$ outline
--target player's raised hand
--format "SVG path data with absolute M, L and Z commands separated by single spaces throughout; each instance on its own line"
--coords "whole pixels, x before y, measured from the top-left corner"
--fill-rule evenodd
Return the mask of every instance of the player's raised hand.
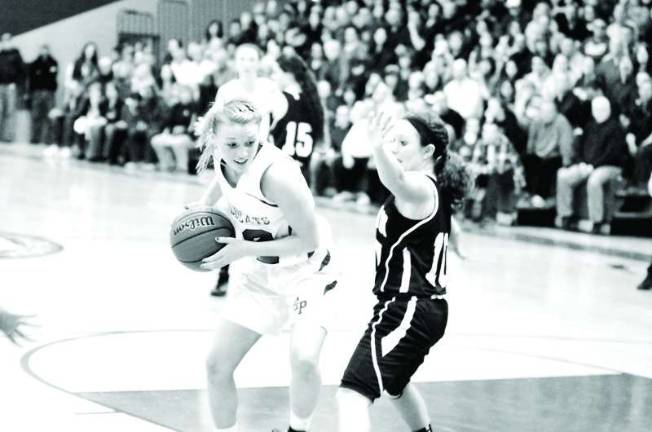
M 28 320 L 33 319 L 34 315 L 19 315 L 11 313 L 0 308 L 0 332 L 4 333 L 14 344 L 19 345 L 19 340 L 34 341 L 24 333 L 23 327 L 28 326 L 36 327 Z
M 372 114 L 368 124 L 368 138 L 374 147 L 380 146 L 389 141 L 389 134 L 394 125 L 394 120 L 392 116 L 382 111 L 379 111 Z

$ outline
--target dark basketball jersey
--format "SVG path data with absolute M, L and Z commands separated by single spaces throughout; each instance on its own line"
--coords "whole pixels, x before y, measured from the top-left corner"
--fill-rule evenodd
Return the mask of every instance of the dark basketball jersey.
M 288 109 L 286 114 L 277 124 L 272 132 L 275 145 L 301 163 L 304 168 L 308 166 L 312 155 L 315 143 L 314 142 L 313 130 L 317 130 L 317 125 L 313 125 L 308 114 L 312 108 L 300 96 L 296 97 L 289 93 L 283 91 L 288 103 Z
M 450 213 L 442 203 L 435 179 L 429 176 L 437 190 L 437 206 L 431 215 L 421 220 L 412 220 L 401 215 L 395 204 L 394 196 L 390 196 L 381 208 L 377 218 L 376 241 L 376 273 L 374 293 L 380 296 L 402 294 L 422 297 L 446 294 L 446 275 L 448 238 L 450 233 L 451 219 Z

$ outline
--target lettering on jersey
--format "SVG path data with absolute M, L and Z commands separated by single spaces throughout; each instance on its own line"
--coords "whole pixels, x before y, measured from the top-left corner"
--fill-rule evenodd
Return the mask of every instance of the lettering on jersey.
M 210 226 L 214 226 L 215 224 L 213 220 L 209 215 L 204 217 L 195 218 L 184 221 L 185 222 L 178 225 L 174 228 L 173 233 L 175 236 L 186 230 L 190 230 L 192 231 L 199 227 Z
M 385 237 L 387 237 L 386 228 L 388 217 L 384 207 L 382 207 L 379 212 L 377 218 L 377 228 L 381 235 Z
M 241 210 L 231 205 L 230 210 L 231 215 L 241 224 L 260 225 L 270 225 L 271 221 L 267 216 L 256 216 L 243 213 Z
M 302 314 L 303 309 L 307 307 L 307 300 L 302 300 L 298 297 L 297 297 L 294 302 L 293 306 L 294 310 L 298 315 Z

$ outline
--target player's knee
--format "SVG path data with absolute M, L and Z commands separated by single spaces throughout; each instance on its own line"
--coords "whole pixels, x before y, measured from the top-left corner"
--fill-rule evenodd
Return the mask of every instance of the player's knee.
M 212 352 L 207 356 L 206 363 L 206 371 L 209 381 L 218 382 L 232 379 L 235 368 L 231 364 L 228 359 L 216 352 Z
M 290 359 L 291 361 L 292 373 L 296 375 L 306 375 L 315 373 L 318 370 L 319 364 L 318 356 L 311 353 L 305 352 L 300 351 L 302 350 L 294 350 L 291 354 Z

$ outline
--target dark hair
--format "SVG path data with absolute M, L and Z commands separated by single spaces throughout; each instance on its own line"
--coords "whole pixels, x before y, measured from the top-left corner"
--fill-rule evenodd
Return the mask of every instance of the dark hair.
M 311 124 L 315 129 L 313 130 L 315 142 L 323 141 L 324 135 L 324 109 L 319 95 L 315 78 L 312 72 L 307 65 L 299 56 L 292 54 L 284 54 L 279 57 L 278 62 L 280 68 L 284 71 L 292 74 L 302 90 L 302 97 L 303 95 L 310 108 L 307 113 L 310 119 Z
M 449 135 L 445 125 L 440 119 L 429 113 L 412 113 L 404 118 L 417 130 L 420 137 L 422 146 L 433 145 L 435 149 L 433 155 L 434 161 L 434 173 L 437 179 L 440 193 L 440 203 L 446 206 L 452 212 L 460 208 L 469 191 L 471 182 L 470 175 L 462 158 L 455 154 L 448 151 Z
M 209 29 L 210 29 L 213 24 L 217 24 L 217 32 L 216 37 L 221 38 L 223 37 L 223 25 L 221 21 L 216 19 L 213 19 L 207 26 L 205 32 L 205 37 L 207 41 L 210 41 L 211 37 Z

